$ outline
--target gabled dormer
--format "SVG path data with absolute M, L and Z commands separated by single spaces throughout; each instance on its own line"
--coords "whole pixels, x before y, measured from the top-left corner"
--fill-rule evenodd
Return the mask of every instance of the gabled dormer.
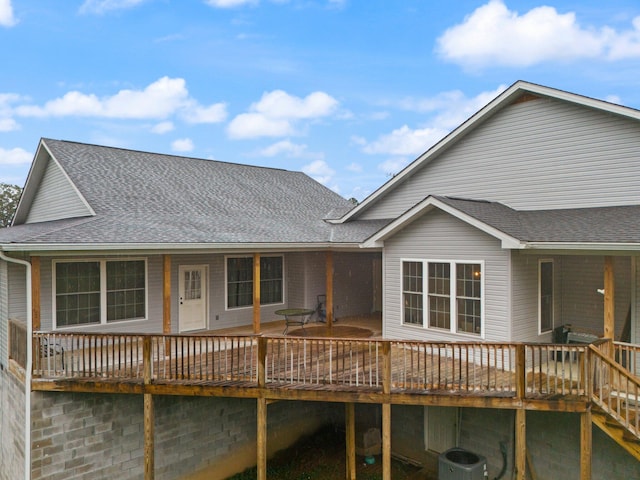
M 95 213 L 82 194 L 47 147 L 45 139 L 41 139 L 31 168 L 14 218 L 13 225 L 34 223 L 79 217 L 94 216 Z

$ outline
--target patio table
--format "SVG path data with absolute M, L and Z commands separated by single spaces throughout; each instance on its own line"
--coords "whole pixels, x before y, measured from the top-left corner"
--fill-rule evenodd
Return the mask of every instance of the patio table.
M 286 335 L 289 327 L 291 326 L 298 325 L 304 328 L 304 324 L 306 324 L 309 318 L 316 311 L 312 309 L 300 308 L 289 308 L 287 309 L 281 309 L 274 312 L 277 316 L 278 315 L 284 316 L 285 320 L 285 327 L 283 335 Z

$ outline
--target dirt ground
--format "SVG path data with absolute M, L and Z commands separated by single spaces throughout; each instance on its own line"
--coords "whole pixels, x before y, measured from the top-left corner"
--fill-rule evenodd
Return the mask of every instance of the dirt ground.
M 312 436 L 304 438 L 291 447 L 278 453 L 268 461 L 267 470 L 267 479 L 272 480 L 344 480 L 346 470 L 345 437 L 344 432 L 337 431 L 332 427 L 326 427 Z M 371 464 L 365 462 L 365 457 L 357 456 L 356 471 L 358 480 L 375 480 L 382 479 L 382 469 L 381 456 L 373 456 L 375 462 Z M 391 476 L 392 480 L 429 480 L 418 467 L 393 459 Z M 254 480 L 256 476 L 256 468 L 251 468 L 242 473 L 235 475 L 227 480 Z

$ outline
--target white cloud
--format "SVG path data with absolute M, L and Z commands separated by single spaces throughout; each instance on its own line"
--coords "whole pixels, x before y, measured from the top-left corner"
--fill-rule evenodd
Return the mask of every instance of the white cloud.
M 334 113 L 338 106 L 338 101 L 324 92 L 314 92 L 303 98 L 297 97 L 280 90 L 270 92 L 264 93 L 261 99 L 250 106 L 249 112 L 238 115 L 229 124 L 227 130 L 230 137 L 237 139 L 241 138 L 272 137 L 291 135 L 295 133 L 295 124 L 302 120 L 310 120 L 325 117 Z
M 356 173 L 360 173 L 364 170 L 363 169 L 362 165 L 355 163 L 351 163 L 344 168 L 347 170 Z
M 15 148 L 8 150 L 0 148 L 0 165 L 20 165 L 32 163 L 31 162 L 33 158 L 33 154 L 23 149 L 19 148 Z
M 331 181 L 335 171 L 328 165 L 326 161 L 322 160 L 316 160 L 309 164 L 302 167 L 302 171 L 323 185 L 327 185 Z
M 169 121 L 164 121 L 166 122 L 161 122 L 155 125 L 151 128 L 151 132 L 157 134 L 164 134 L 174 130 L 174 126 L 173 122 Z
M 226 119 L 226 105 L 221 102 L 204 107 L 190 97 L 185 80 L 181 78 L 162 77 L 141 90 L 123 89 L 113 95 L 103 97 L 72 90 L 61 97 L 48 101 L 43 106 L 31 105 L 21 105 L 14 108 L 13 113 L 18 116 L 38 118 L 71 116 L 128 119 L 165 119 L 177 114 L 187 123 L 212 123 L 221 122 Z M 157 134 L 159 128 L 161 134 L 168 123 L 161 123 L 154 128 Z M 16 98 L 10 97 L 4 103 L 15 102 Z M 4 102 L 0 96 L 0 108 Z
M 182 139 L 178 139 L 172 142 L 171 147 L 173 151 L 180 152 L 189 152 L 194 150 L 194 145 L 192 140 L 188 138 L 184 138 Z
M 442 58 L 469 68 L 479 68 L 498 65 L 507 66 L 524 67 L 548 61 L 567 61 L 577 59 L 603 59 L 614 60 L 640 56 L 640 17 L 633 20 L 633 30 L 620 32 L 608 27 L 597 28 L 580 26 L 574 12 L 560 13 L 553 7 L 543 6 L 534 8 L 523 14 L 508 9 L 502 0 L 490 0 L 488 3 L 478 8 L 461 23 L 450 28 L 437 40 L 437 49 Z
M 18 130 L 20 128 L 19 125 L 14 119 L 10 118 L 0 118 L 0 132 L 6 132 Z
M 219 123 L 225 121 L 227 117 L 226 103 L 216 103 L 206 107 L 197 105 L 192 108 L 185 110 L 184 115 L 184 119 L 189 123 L 199 124 L 202 123 Z
M 237 116 L 232 120 L 228 126 L 227 131 L 230 137 L 236 139 L 244 138 L 269 137 L 276 137 L 289 135 L 293 134 L 293 128 L 288 120 L 270 118 L 264 115 L 256 113 L 245 113 Z
M 144 2 L 146 0 L 86 0 L 81 6 L 79 10 L 81 14 L 103 14 L 109 11 L 132 8 Z
M 261 150 L 260 153 L 261 156 L 270 157 L 274 157 L 280 155 L 285 155 L 289 157 L 299 157 L 303 156 L 307 148 L 307 145 L 301 144 L 295 144 L 288 140 L 284 140 L 275 143 Z
M 0 26 L 10 27 L 14 26 L 17 22 L 14 16 L 11 0 L 0 0 Z
M 365 144 L 362 151 L 371 154 L 379 154 L 404 155 L 415 156 L 421 154 L 443 137 L 448 131 L 437 128 L 412 129 L 405 125 L 387 134 L 383 135 L 373 142 Z

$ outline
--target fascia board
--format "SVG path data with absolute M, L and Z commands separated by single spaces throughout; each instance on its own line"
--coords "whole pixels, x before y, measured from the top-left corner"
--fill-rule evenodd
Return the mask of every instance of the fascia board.
M 582 251 L 626 251 L 624 252 L 640 251 L 640 243 L 633 243 L 629 242 L 625 243 L 608 243 L 603 242 L 599 243 L 561 242 L 527 242 L 524 248 L 528 251 L 539 250 L 552 250 L 559 251 L 563 250 Z
M 93 244 L 26 244 L 12 243 L 0 245 L 0 250 L 7 252 L 37 252 L 43 254 L 59 254 L 67 252 L 90 252 L 94 253 L 105 252 L 120 252 L 125 251 L 146 252 L 155 254 L 171 252 L 188 253 L 224 252 L 233 251 L 286 251 L 358 249 L 361 245 L 357 243 L 324 243 L 301 244 L 293 243 L 288 244 L 278 243 L 267 244 L 263 243 L 248 243 L 244 244 L 230 243 L 213 244 L 207 243 L 143 243 L 115 243 Z

